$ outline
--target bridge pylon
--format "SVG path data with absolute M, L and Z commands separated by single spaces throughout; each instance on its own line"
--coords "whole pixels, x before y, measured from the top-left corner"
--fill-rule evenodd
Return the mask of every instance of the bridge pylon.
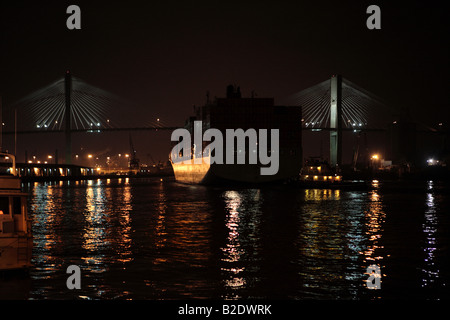
M 332 167 L 337 167 L 342 164 L 342 79 L 341 75 L 333 75 L 330 80 L 330 127 L 330 163 Z
M 71 129 L 71 99 L 72 83 L 71 74 L 69 70 L 67 70 L 65 76 L 65 87 L 64 85 L 65 91 L 65 164 L 72 164 L 72 152 Z

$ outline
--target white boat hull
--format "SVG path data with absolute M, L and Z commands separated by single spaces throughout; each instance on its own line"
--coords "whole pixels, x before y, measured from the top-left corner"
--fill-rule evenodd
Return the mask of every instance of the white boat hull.
M 17 235 L 15 236 L 4 236 L 0 237 L 0 270 L 26 269 L 31 267 L 31 257 L 32 251 L 33 241 L 31 236 L 21 236 Z

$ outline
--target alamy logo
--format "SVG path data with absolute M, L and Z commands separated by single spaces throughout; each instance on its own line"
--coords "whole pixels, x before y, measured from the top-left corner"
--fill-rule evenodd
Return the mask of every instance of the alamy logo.
M 76 289 L 81 289 L 81 271 L 79 266 L 75 265 L 70 265 L 67 269 L 66 274 L 71 274 L 68 278 L 66 282 L 66 284 L 67 288 L 71 290 Z
M 377 29 L 381 29 L 381 10 L 379 6 L 375 5 L 371 5 L 367 8 L 366 13 L 368 14 L 372 14 L 367 18 L 366 25 L 369 30 Z
M 71 6 L 67 7 L 66 13 L 71 15 L 67 18 L 66 23 L 66 25 L 69 30 L 80 29 L 81 29 L 81 11 L 79 6 L 75 5 L 69 5 Z
M 235 164 L 236 157 L 236 164 L 245 164 L 248 156 L 248 164 L 257 164 L 259 159 L 260 164 L 269 166 L 260 168 L 260 175 L 274 175 L 278 172 L 279 166 L 279 129 L 270 129 L 270 147 L 268 141 L 268 130 L 266 129 L 249 129 L 245 131 L 242 129 L 225 129 L 225 149 L 224 146 L 224 137 L 220 130 L 213 128 L 207 129 L 202 135 L 202 121 L 194 121 L 194 131 L 193 150 L 191 146 L 191 135 L 189 131 L 181 128 L 174 130 L 171 136 L 171 141 L 181 141 L 171 150 L 171 158 L 173 163 L 178 164 L 182 163 L 187 164 L 202 164 L 205 158 L 209 158 L 209 163 L 224 164 Z M 202 151 L 203 141 L 212 141 Z M 246 144 L 248 139 L 248 149 Z
M 370 265 L 367 269 L 366 274 L 369 274 L 369 278 L 366 280 L 367 288 L 378 290 L 376 289 L 381 289 L 381 270 L 379 266 L 375 265 Z

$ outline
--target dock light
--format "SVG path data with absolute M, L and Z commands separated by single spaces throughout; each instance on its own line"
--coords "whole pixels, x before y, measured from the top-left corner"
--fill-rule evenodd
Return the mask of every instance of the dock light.
M 316 174 L 314 177 L 313 175 L 313 180 L 318 180 L 318 176 Z
M 128 158 L 129 156 L 129 154 L 124 154 L 126 155 L 124 156 Z
M 88 158 L 92 158 L 94 156 L 92 154 L 88 154 Z
M 28 163 L 31 164 L 32 162 L 32 160 L 28 160 Z
M 379 159 L 379 155 L 377 154 L 373 154 L 375 155 L 372 155 L 371 159 L 374 160 L 378 160 Z
M 52 155 L 48 155 L 48 159 L 52 159 Z

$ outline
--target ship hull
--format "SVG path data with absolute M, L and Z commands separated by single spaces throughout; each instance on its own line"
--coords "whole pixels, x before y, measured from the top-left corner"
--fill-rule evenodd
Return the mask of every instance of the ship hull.
M 186 163 L 172 163 L 175 179 L 177 182 L 191 184 L 202 184 L 206 185 L 213 184 L 228 184 L 233 183 L 250 184 L 273 183 L 286 181 L 297 177 L 301 169 L 301 160 L 297 157 L 287 157 L 284 159 L 280 159 L 280 166 L 278 172 L 273 175 L 261 175 L 261 165 L 255 164 L 210 164 L 209 158 L 201 158 L 202 162 L 197 164 L 193 159 Z M 200 158 L 196 160 L 199 162 Z

